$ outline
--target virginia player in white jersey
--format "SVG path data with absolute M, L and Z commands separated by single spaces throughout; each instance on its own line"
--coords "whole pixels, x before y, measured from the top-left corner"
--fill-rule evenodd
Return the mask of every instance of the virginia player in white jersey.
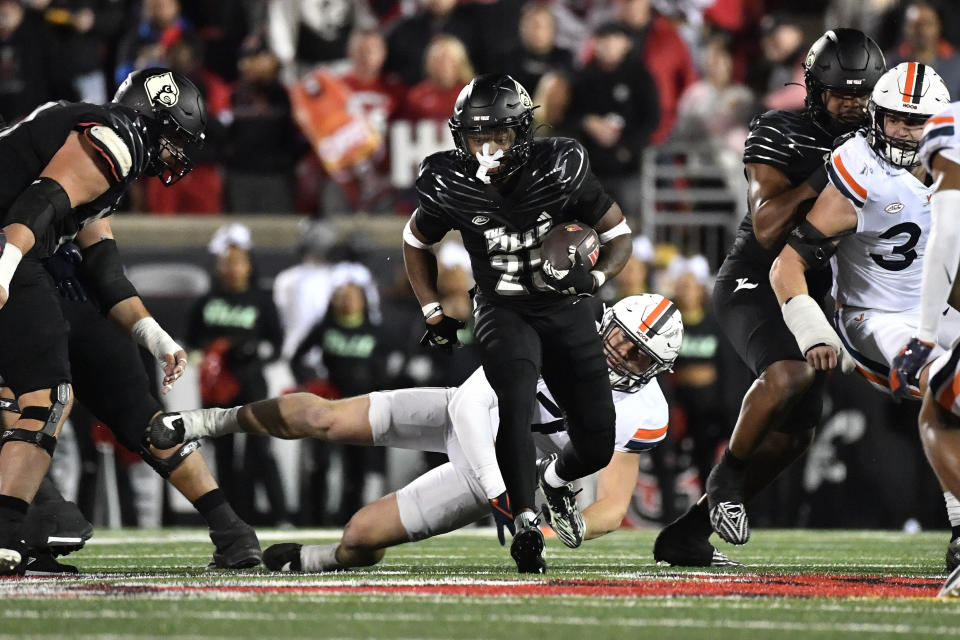
M 845 371 L 853 367 L 877 388 L 890 392 L 888 381 L 892 361 L 919 324 L 920 290 L 926 242 L 929 234 L 932 181 L 919 163 L 918 146 L 925 121 L 949 103 L 949 92 L 939 75 L 930 66 L 908 61 L 886 72 L 877 83 L 867 104 L 872 126 L 858 131 L 832 152 L 828 166 L 829 183 L 771 268 L 771 280 L 787 323 L 809 363 L 819 370 L 834 368 L 839 360 Z M 832 258 L 834 269 L 834 296 L 838 306 L 835 317 L 840 336 L 835 333 L 818 305 L 807 294 L 804 270 L 823 267 Z M 953 336 L 960 331 L 960 314 L 951 308 L 946 311 L 934 356 L 948 348 Z M 909 393 L 919 398 L 927 381 L 909 380 Z
M 960 331 L 960 314 L 942 299 L 936 309 L 940 327 L 924 333 L 926 349 L 910 377 L 891 375 L 894 360 L 921 325 L 921 282 L 927 270 L 925 263 L 931 220 L 931 200 L 936 186 L 920 158 L 920 142 L 926 121 L 949 104 L 949 92 L 938 74 L 930 66 L 908 61 L 886 72 L 876 84 L 867 107 L 872 119 L 870 129 L 858 132 L 832 152 L 827 172 L 832 185 L 825 189 L 771 268 L 771 283 L 781 304 L 785 320 L 810 364 L 819 370 L 832 369 L 839 363 L 845 372 L 855 367 L 872 385 L 900 397 L 922 398 L 927 389 L 931 362 L 946 351 Z M 803 271 L 823 265 L 834 256 L 837 335 L 817 304 L 807 296 Z M 945 485 L 944 498 L 953 533 L 945 558 L 950 571 L 960 563 L 960 503 Z
M 927 259 L 924 264 L 920 320 L 918 330 L 895 359 L 891 378 L 914 379 L 927 363 L 935 346 L 935 340 L 942 332 L 940 311 L 952 293 L 956 295 L 956 276 L 960 262 L 960 134 L 960 101 L 928 120 L 919 151 L 923 166 L 934 178 L 935 191 L 931 198 L 932 220 Z M 928 459 L 943 487 L 960 496 L 960 363 L 960 333 L 954 332 L 955 341 L 951 349 L 937 358 L 929 367 L 929 384 L 923 399 L 919 420 L 920 435 Z M 956 564 L 940 593 L 941 597 L 960 597 L 960 564 Z M 952 556 L 960 555 L 960 543 L 955 531 L 955 538 L 948 549 L 948 566 Z
M 308 394 L 295 394 L 228 410 L 199 410 L 180 413 L 185 431 L 177 438 L 192 438 L 240 431 L 289 438 L 312 437 L 353 444 L 386 446 L 447 453 L 450 462 L 431 470 L 402 488 L 364 507 L 351 518 L 338 544 L 309 547 L 291 543 L 271 546 L 266 566 L 278 570 L 319 571 L 376 565 L 387 547 L 455 530 L 488 515 L 492 505 L 499 524 L 508 528 L 512 523 L 494 448 L 498 422 L 497 397 L 479 369 L 459 388 L 419 388 L 375 393 L 333 402 Z M 659 295 L 645 294 L 626 298 L 605 311 L 601 327 L 616 412 L 616 444 L 611 463 L 600 471 L 596 501 L 582 510 L 588 540 L 618 528 L 629 505 L 639 472 L 639 453 L 653 448 L 666 437 L 669 410 L 654 376 L 670 369 L 678 354 L 683 332 L 681 316 L 673 303 Z M 538 387 L 533 439 L 546 460 L 566 443 L 563 419 L 554 399 L 541 381 Z M 717 550 L 716 564 L 732 563 Z M 158 432 L 151 435 L 153 442 L 165 435 Z

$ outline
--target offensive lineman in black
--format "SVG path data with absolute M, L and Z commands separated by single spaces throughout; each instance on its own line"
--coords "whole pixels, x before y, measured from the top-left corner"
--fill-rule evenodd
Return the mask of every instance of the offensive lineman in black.
M 67 329 L 54 282 L 42 263 L 64 242 L 75 237 L 85 253 L 82 269 L 94 294 L 117 324 L 164 364 L 164 385 L 172 384 L 182 373 L 187 355 L 152 318 L 123 272 L 117 248 L 108 229 L 94 223 L 111 213 L 128 187 L 142 175 L 156 175 L 168 186 L 192 169 L 186 148 L 202 143 L 207 111 L 197 87 L 185 77 L 160 67 L 132 72 L 118 90 L 113 102 L 102 106 L 80 103 L 52 102 L 40 106 L 24 120 L 0 132 L 0 211 L 2 215 L 0 254 L 0 374 L 15 394 L 21 414 L 12 428 L 4 429 L 0 442 L 0 576 L 19 572 L 25 560 L 20 532 L 24 516 L 47 469 L 62 425 L 73 403 L 67 341 Z
M 615 417 L 606 364 L 590 304 L 577 304 L 622 269 L 631 252 L 631 234 L 619 207 L 604 191 L 592 173 L 582 145 L 567 138 L 533 138 L 533 105 L 525 89 L 508 75 L 479 75 L 461 91 L 449 123 L 457 149 L 433 154 L 423 161 L 417 183 L 419 203 L 405 230 L 403 250 L 408 277 L 426 316 L 427 342 L 450 350 L 463 323 L 444 314 L 438 302 L 436 258 L 429 248 L 452 229 L 459 230 L 470 257 L 475 281 L 475 333 L 482 349 L 482 365 L 499 401 L 500 425 L 496 453 L 512 511 L 515 534 L 510 550 L 520 572 L 544 573 L 543 541 L 534 512 L 534 492 L 538 476 L 556 517 L 579 516 L 572 492 L 565 484 L 605 467 L 612 455 Z M 600 235 L 601 249 L 594 267 L 578 262 L 559 280 L 542 263 L 539 249 L 543 236 L 557 225 L 574 220 L 592 226 Z M 564 411 L 572 444 L 553 463 L 545 459 L 535 468 L 536 455 L 530 430 L 537 380 L 542 365 L 542 376 Z M 583 540 L 582 516 L 571 523 L 573 536 Z M 554 504 L 560 502 L 568 506 L 557 515 Z M 502 507 L 504 497 L 487 496 Z
M 731 544 L 746 544 L 750 534 L 744 502 L 759 492 L 809 446 L 821 415 L 823 378 L 806 362 L 785 323 L 769 281 L 769 269 L 791 233 L 827 182 L 825 162 L 836 138 L 864 125 L 867 98 L 886 67 L 881 50 L 869 37 L 854 29 L 829 30 L 813 44 L 805 60 L 806 109 L 800 112 L 768 111 L 752 121 L 743 160 L 748 184 L 749 210 L 741 223 L 735 241 L 718 273 L 714 294 L 715 312 L 734 348 L 758 378 L 746 394 L 727 450 L 706 481 L 706 494 L 688 512 L 662 530 L 654 545 L 654 559 L 681 567 L 735 564 L 708 542 L 711 529 Z M 810 295 L 822 303 L 832 282 L 830 269 L 806 272 Z

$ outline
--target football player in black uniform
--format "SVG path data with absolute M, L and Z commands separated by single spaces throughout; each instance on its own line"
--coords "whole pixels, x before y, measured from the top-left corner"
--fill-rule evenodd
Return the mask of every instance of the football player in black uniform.
M 742 401 L 741 411 L 725 454 L 707 479 L 705 497 L 660 533 L 654 545 L 655 560 L 676 565 L 699 566 L 730 563 L 707 541 L 712 530 L 729 543 L 745 544 L 750 534 L 744 503 L 769 483 L 810 445 L 821 414 L 823 378 L 806 362 L 785 323 L 769 281 L 769 270 L 791 230 L 804 219 L 804 215 L 827 182 L 825 162 L 836 138 L 865 124 L 867 98 L 886 67 L 880 48 L 862 32 L 848 28 L 826 31 L 812 46 L 804 62 L 807 107 L 802 112 L 768 111 L 752 121 L 743 160 L 747 179 L 749 209 L 738 230 L 737 237 L 718 274 L 714 292 L 715 312 L 736 351 L 758 377 Z M 810 295 L 822 303 L 832 281 L 829 269 L 806 272 Z
M 20 122 L 0 132 L 0 210 L 2 214 L 0 244 L 0 374 L 15 394 L 21 412 L 14 426 L 3 431 L 0 447 L 0 575 L 15 573 L 22 563 L 21 525 L 31 500 L 48 468 L 59 431 L 74 402 L 68 355 L 67 324 L 60 309 L 57 288 L 42 262 L 62 243 L 75 237 L 85 253 L 83 267 L 94 294 L 115 322 L 163 363 L 166 386 L 181 376 L 187 355 L 151 317 L 123 272 L 115 242 L 109 233 L 83 230 L 113 211 L 127 188 L 142 175 L 156 175 L 168 186 L 192 169 L 187 149 L 202 142 L 206 119 L 205 105 L 197 87 L 185 77 L 160 67 L 130 73 L 111 102 L 103 106 L 80 103 L 52 102 L 40 106 Z
M 500 431 L 495 450 L 512 508 L 516 532 L 510 549 L 520 572 L 544 572 L 543 541 L 534 512 L 534 492 L 538 477 L 556 518 L 565 518 L 570 537 L 567 546 L 576 546 L 583 537 L 583 521 L 567 483 L 605 467 L 613 454 L 614 410 L 606 366 L 591 305 L 579 302 L 620 271 L 631 253 L 630 231 L 618 205 L 606 194 L 590 170 L 588 157 L 580 144 L 568 138 L 533 138 L 533 105 L 526 90 L 508 75 L 478 76 L 462 90 L 449 123 L 457 149 L 431 155 L 423 161 L 417 183 L 419 204 L 405 229 L 403 249 L 407 273 L 426 318 L 428 343 L 450 349 L 462 322 L 445 315 L 438 301 L 436 260 L 430 248 L 452 229 L 458 230 L 469 253 L 475 280 L 475 334 L 482 350 L 482 365 L 499 401 Z M 565 411 L 571 443 L 556 460 L 537 465 L 530 429 L 537 379 L 541 369 L 544 380 Z M 542 262 L 539 248 L 544 235 L 558 224 L 576 221 L 594 227 L 602 243 L 595 266 L 578 259 L 564 274 Z
M 156 450 L 141 442 L 145 427 L 164 410 L 150 388 L 150 382 L 136 345 L 115 325 L 106 319 L 88 293 L 81 276 L 84 252 L 71 242 L 62 246 L 45 264 L 60 293 L 60 308 L 69 326 L 68 348 L 73 386 L 78 400 L 99 420 L 109 428 L 124 447 L 137 453 L 191 502 L 207 523 L 215 550 L 209 566 L 224 569 L 248 568 L 259 564 L 262 555 L 255 531 L 234 512 L 199 452 L 199 440 L 166 450 Z M 58 563 L 52 557 L 78 549 L 92 533 L 92 526 L 84 520 L 78 521 L 79 513 L 74 505 L 65 502 L 54 486 L 45 488 L 43 504 L 39 506 L 40 493 L 31 505 L 24 523 L 27 562 L 26 575 L 76 573 L 75 567 Z M 109 216 L 84 227 L 83 235 L 92 230 L 101 235 L 109 234 Z M 57 528 L 64 522 L 72 523 L 69 537 Z M 5 424 L 14 415 L 15 407 L 4 412 Z M 75 537 L 80 530 L 85 536 Z

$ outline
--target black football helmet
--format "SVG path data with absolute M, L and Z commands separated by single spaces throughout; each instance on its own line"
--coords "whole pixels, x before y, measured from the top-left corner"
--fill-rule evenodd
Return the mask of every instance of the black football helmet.
M 826 89 L 838 94 L 865 97 L 870 95 L 875 85 L 886 70 L 884 57 L 878 45 L 869 37 L 859 30 L 846 28 L 836 28 L 828 31 L 812 45 L 803 63 L 806 92 L 806 106 L 816 120 L 829 131 L 838 136 L 854 130 L 869 123 L 867 113 L 837 117 L 827 111 L 823 94 Z
M 468 143 L 470 137 L 514 131 L 515 135 L 512 143 L 500 160 L 500 169 L 488 175 L 492 182 L 502 181 L 520 169 L 529 159 L 534 130 L 533 119 L 534 106 L 528 93 L 522 85 L 507 74 L 485 74 L 476 77 L 462 89 L 457 99 L 452 117 L 448 121 L 458 153 L 467 164 L 469 174 L 479 165 Z
M 149 145 L 148 173 L 159 177 L 165 185 L 173 184 L 189 172 L 194 166 L 188 155 L 188 148 L 202 146 L 207 118 L 205 103 L 199 90 L 193 82 L 183 75 L 165 68 L 155 67 L 131 72 L 117 90 L 112 102 L 128 107 L 137 113 L 136 123 L 146 135 Z

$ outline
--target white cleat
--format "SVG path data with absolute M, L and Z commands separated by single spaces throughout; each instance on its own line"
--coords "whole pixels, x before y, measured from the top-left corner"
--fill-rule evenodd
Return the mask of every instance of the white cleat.
M 743 503 L 725 501 L 718 503 L 711 508 L 709 514 L 712 527 L 721 538 L 730 544 L 741 545 L 745 544 L 750 538 L 750 531 L 748 519 L 745 507 Z
M 938 595 L 939 598 L 956 598 L 960 597 L 960 565 L 950 573 Z

